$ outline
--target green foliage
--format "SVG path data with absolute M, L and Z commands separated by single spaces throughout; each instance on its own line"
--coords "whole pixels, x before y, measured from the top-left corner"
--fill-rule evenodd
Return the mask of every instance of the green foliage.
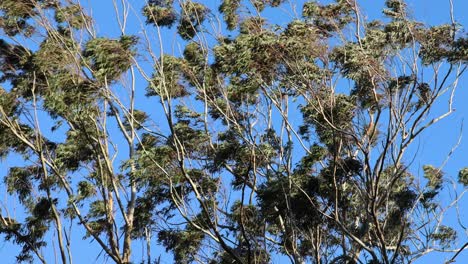
M 182 120 L 174 125 L 174 132 L 168 140 L 169 144 L 175 147 L 176 145 L 180 144 L 183 146 L 184 150 L 189 156 L 194 155 L 198 152 L 202 153 L 208 139 L 206 135 L 203 130 L 193 127 L 188 121 Z
M 106 81 L 110 82 L 118 78 L 122 74 L 129 69 L 132 64 L 133 64 L 134 46 L 137 42 L 137 38 L 134 36 L 121 36 L 119 40 L 103 38 L 95 38 L 86 43 L 85 49 L 83 53 L 84 58 L 89 62 L 94 75 L 96 79 L 102 82 Z
M 57 7 L 59 4 L 57 0 L 37 0 L 33 1 L 29 0 L 2 0 L 0 3 L 0 28 L 4 30 L 5 34 L 9 36 L 14 36 L 18 34 L 23 34 L 28 37 L 32 35 L 35 31 L 34 25 L 30 24 L 28 20 L 38 14 L 37 9 L 38 6 L 41 10 Z
M 459 183 L 463 184 L 464 186 L 468 186 L 468 168 L 464 168 L 461 170 L 460 171 L 458 175 L 458 179 Z
M 0 81 L 3 82 L 7 80 L 13 80 L 17 75 L 18 71 L 22 70 L 26 70 L 31 67 L 29 67 L 30 54 L 28 50 L 21 46 L 17 45 L 11 44 L 0 38 L 0 63 L 1 61 L 0 70 Z
M 319 105 L 309 105 L 302 108 L 304 119 L 307 123 L 313 125 L 317 134 L 321 141 L 332 150 L 338 139 L 345 139 L 346 143 L 346 131 L 351 128 L 354 115 L 354 111 L 356 107 L 353 101 L 353 97 L 352 97 L 341 94 L 330 98 L 326 95 L 324 95 L 325 102 L 328 102 L 327 105 L 317 106 Z M 338 131 L 334 128 L 339 128 L 339 131 Z M 333 123 L 329 122 L 333 119 Z
M 134 129 L 138 130 L 142 128 L 145 122 L 148 118 L 147 114 L 144 112 L 139 110 L 135 110 L 134 109 L 133 114 L 130 118 L 125 118 L 124 126 L 130 131 L 133 129 Z
M 322 35 L 327 36 L 343 28 L 348 24 L 353 21 L 352 14 L 352 4 L 348 1 L 336 1 L 336 3 L 332 3 L 327 5 L 322 5 L 318 3 L 314 0 L 315 1 L 310 1 L 304 4 L 303 11 L 302 13 L 303 17 L 311 21 L 316 28 Z
M 431 234 L 431 238 L 432 238 L 438 241 L 442 247 L 443 248 L 447 248 L 456 240 L 457 236 L 456 232 L 453 228 L 446 226 L 442 225 L 440 226 L 439 226 L 435 232 Z
M 108 210 L 107 208 L 106 210 L 106 205 L 104 201 L 100 200 L 95 200 L 97 201 L 93 201 L 90 205 L 88 216 L 92 218 L 97 218 L 105 216 Z
M 462 38 L 459 38 L 455 41 L 453 45 L 453 49 L 450 58 L 449 56 L 449 61 L 453 63 L 457 62 L 461 62 L 466 64 L 468 61 L 468 39 L 466 36 Z
M 234 30 L 237 26 L 239 18 L 238 11 L 239 8 L 241 4 L 241 0 L 223 0 L 220 6 L 219 7 L 219 12 L 223 14 L 224 21 L 225 21 L 229 30 Z
M 423 166 L 423 183 L 412 173 L 414 166 L 407 152 L 420 133 L 431 125 L 432 109 L 445 92 L 452 88 L 468 59 L 466 36 L 461 36 L 458 26 L 449 24 L 430 27 L 413 19 L 404 0 L 386 0 L 381 19 L 368 21 L 354 1 L 308 1 L 303 5 L 302 14 L 280 24 L 269 14 L 294 11 L 282 0 L 220 0 L 218 10 L 212 11 L 200 1 L 148 0 L 135 20 L 129 6 L 116 5 L 120 30 L 129 34 L 134 28 L 131 21 L 147 21 L 135 34 L 143 37 L 142 46 L 133 34 L 110 38 L 94 31 L 96 25 L 85 8 L 75 1 L 36 0 L 0 0 L 0 28 L 4 34 L 0 46 L 0 158 L 19 153 L 26 163 L 9 169 L 4 181 L 8 195 L 18 199 L 26 217 L 14 219 L 0 212 L 0 235 L 22 247 L 17 261 L 36 261 L 47 248 L 46 239 L 58 237 L 60 225 L 65 252 L 71 237 L 66 225 L 76 223 L 86 231 L 84 239 L 91 239 L 102 248 L 104 258 L 120 263 L 130 263 L 133 253 L 131 249 L 136 240 L 146 240 L 148 256 L 156 242 L 173 254 L 175 263 L 271 263 L 277 255 L 286 256 L 295 263 L 404 263 L 429 250 L 450 250 L 457 239 L 456 231 L 433 218 L 444 212 L 440 197 L 445 189 L 444 173 L 430 164 Z M 465 188 L 468 184 L 468 172 L 466 168 L 459 171 L 458 180 Z M 177 34 L 170 48 L 166 47 L 168 34 Z M 147 98 L 139 98 L 144 87 Z M 156 262 L 151 255 L 145 262 Z
M 153 24 L 159 26 L 172 26 L 176 20 L 177 16 L 175 11 L 173 7 L 173 0 L 149 0 L 143 9 L 143 14 L 146 18 L 146 24 Z
M 49 76 L 66 69 L 74 61 L 73 54 L 67 51 L 66 43 L 62 43 L 53 39 L 52 36 L 41 43 L 40 49 L 35 53 L 33 60 L 34 65 L 39 71 L 49 75 Z
M 20 167 L 14 167 L 10 168 L 8 174 L 5 178 L 4 182 L 5 182 L 7 187 L 7 191 L 11 194 L 16 192 L 21 202 L 26 202 L 30 197 L 33 185 L 33 180 L 36 180 L 41 177 L 41 172 L 40 168 L 33 166 L 24 168 Z
M 174 252 L 174 259 L 175 263 L 190 263 L 194 261 L 196 253 L 201 245 L 201 243 L 204 237 L 203 233 L 197 231 L 193 228 L 188 227 L 186 230 L 172 230 L 159 232 L 158 238 L 166 248 L 166 249 Z
M 387 8 L 383 10 L 383 13 L 387 16 L 393 19 L 404 19 L 406 16 L 406 7 L 407 7 L 406 3 L 400 0 L 386 0 L 385 4 Z
M 89 24 L 90 17 L 83 13 L 83 11 L 80 5 L 76 4 L 73 4 L 68 6 L 59 8 L 56 11 L 55 18 L 58 23 L 68 23 L 69 26 L 73 28 L 78 29 L 85 27 L 88 22 Z
M 292 179 L 294 184 L 290 189 L 288 179 L 280 178 L 271 181 L 260 188 L 258 193 L 259 197 L 259 206 L 262 213 L 262 217 L 271 224 L 272 232 L 277 233 L 281 233 L 284 223 L 281 222 L 292 216 L 291 221 L 295 221 L 298 227 L 306 229 L 310 228 L 322 222 L 322 218 L 319 212 L 313 206 L 309 206 L 309 202 L 307 197 L 303 195 L 301 189 L 313 197 L 313 193 L 317 193 L 318 179 L 313 177 L 307 177 L 303 175 L 298 175 Z M 278 193 L 287 193 L 287 199 L 278 199 Z M 293 215 L 288 216 L 289 213 Z
M 447 24 L 445 25 L 432 27 L 424 31 L 421 50 L 420 55 L 422 62 L 427 65 L 435 63 L 449 58 L 451 54 L 452 50 L 453 40 L 454 34 L 452 25 Z
M 184 57 L 186 61 L 187 61 L 189 65 L 194 66 L 202 67 L 205 63 L 206 59 L 206 55 L 198 43 L 194 42 L 189 42 L 186 46 L 184 50 Z
M 243 22 L 241 26 L 241 35 L 233 41 L 226 39 L 220 41 L 219 45 L 214 48 L 215 62 L 213 66 L 216 71 L 230 75 L 230 85 L 228 95 L 230 100 L 236 102 L 244 101 L 247 98 L 254 99 L 260 87 L 265 84 L 268 85 L 277 77 L 278 64 L 281 57 L 280 56 L 278 45 L 278 38 L 273 32 L 263 29 L 263 21 L 253 18 Z M 249 103 L 254 103 L 254 100 Z
M 443 172 L 436 168 L 435 168 L 431 165 L 425 165 L 424 167 L 423 165 L 424 176 L 428 181 L 427 186 L 430 188 L 437 190 L 441 188 L 443 179 Z
M 153 219 L 153 215 L 157 212 L 155 212 L 155 206 L 156 204 L 153 199 L 149 196 L 139 197 L 136 201 L 135 212 L 135 216 L 134 229 L 132 234 L 133 238 L 140 238 L 146 235 L 145 231 L 148 232 L 148 228 L 150 231 L 157 222 Z
M 181 59 L 169 55 L 165 55 L 160 58 L 160 65 L 155 66 L 156 71 L 153 75 L 152 81 L 151 81 L 149 86 L 146 89 L 147 93 L 145 94 L 148 96 L 159 96 L 165 98 L 175 98 L 182 97 L 188 95 L 186 88 L 182 83 L 183 72 L 185 67 L 185 62 Z
M 207 7 L 199 3 L 190 1 L 182 2 L 181 7 L 182 11 L 181 12 L 181 17 L 177 29 L 178 33 L 183 39 L 188 40 L 193 38 L 199 30 L 207 15 L 209 11 Z
M 94 196 L 96 193 L 95 187 L 91 182 L 85 181 L 80 181 L 78 184 L 78 200 L 85 199 Z
M 1 86 L 0 88 L 0 106 L 3 110 L 6 116 L 10 117 L 16 114 L 17 114 L 19 103 L 14 93 L 9 93 L 5 91 Z M 3 142 L 5 141 L 0 141 Z
M 27 34 L 32 34 L 33 28 L 27 23 L 27 19 L 36 13 L 34 3 L 28 0 L 14 1 L 16 0 L 5 0 L 0 3 L 0 9 L 2 14 L 0 17 L 0 27 L 4 30 L 7 35 L 12 36 L 24 32 Z
M 0 157 L 4 157 L 11 152 L 13 152 L 27 156 L 29 152 L 28 146 L 22 141 L 16 137 L 3 125 L 0 124 Z M 28 126 L 24 125 L 20 125 L 19 130 L 25 133 L 28 139 L 32 137 L 32 129 Z
M 87 135 L 79 133 L 75 131 L 69 131 L 66 142 L 57 146 L 56 153 L 56 162 L 61 168 L 73 171 L 79 170 L 80 162 L 88 162 L 93 160 L 93 155 L 95 152 L 94 146 L 89 142 L 89 138 L 87 138 Z
M 18 262 L 32 262 L 34 259 L 33 252 L 39 250 L 47 245 L 44 238 L 45 234 L 49 229 L 52 212 L 51 209 L 52 203 L 57 202 L 44 197 L 40 197 L 32 206 L 31 215 L 26 218 L 24 223 L 19 223 L 12 219 L 2 217 L 2 221 L 0 221 L 0 234 L 4 234 L 7 241 L 12 240 L 17 244 L 21 246 L 21 251 L 16 258 Z

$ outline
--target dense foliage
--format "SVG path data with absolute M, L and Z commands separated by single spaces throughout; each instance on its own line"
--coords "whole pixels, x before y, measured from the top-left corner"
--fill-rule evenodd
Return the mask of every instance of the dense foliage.
M 112 38 L 96 31 L 92 13 L 76 1 L 44 0 L 2 0 L 0 4 L 0 135 L 0 156 L 22 160 L 20 165 L 10 167 L 4 181 L 5 190 L 20 203 L 22 213 L 16 216 L 8 211 L 8 205 L 0 210 L 0 232 L 4 239 L 20 246 L 17 262 L 48 262 L 51 236 L 62 263 L 72 263 L 73 253 L 69 244 L 80 243 L 81 238 L 71 238 L 71 229 L 81 229 L 85 239 L 100 245 L 104 257 L 118 263 L 136 263 L 131 241 L 144 240 L 147 263 L 158 263 L 160 245 L 172 254 L 175 263 L 270 263 L 279 258 L 295 263 L 408 263 L 432 251 L 456 251 L 457 227 L 444 225 L 443 216 L 446 210 L 439 197 L 447 191 L 444 172 L 433 164 L 416 168 L 411 163 L 416 153 L 411 147 L 421 133 L 452 113 L 453 92 L 468 63 L 468 40 L 455 20 L 445 25 L 428 26 L 412 18 L 403 0 L 386 0 L 382 19 L 368 21 L 355 0 L 297 2 L 303 12 L 280 25 L 273 18 L 289 5 L 281 0 L 219 0 L 215 8 L 196 1 L 150 0 L 143 6 L 131 7 L 132 1 L 115 1 L 116 19 L 122 35 Z M 127 24 L 132 8 L 140 8 L 138 32 L 128 33 Z M 463 188 L 468 187 L 468 168 L 459 168 L 458 183 Z M 448 111 L 436 117 L 430 110 L 443 105 Z M 176 49 L 166 48 L 175 33 Z M 416 176 L 419 168 L 425 178 Z

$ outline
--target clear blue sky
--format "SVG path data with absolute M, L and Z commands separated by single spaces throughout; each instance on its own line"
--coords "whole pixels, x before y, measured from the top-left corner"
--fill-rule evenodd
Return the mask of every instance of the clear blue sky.
M 430 133 L 423 134 L 421 140 L 417 143 L 419 147 L 414 165 L 420 167 L 425 164 L 441 165 L 460 135 L 460 127 L 464 118 L 468 117 L 468 105 L 466 101 L 468 97 L 468 90 L 466 86 L 468 82 L 468 75 L 465 75 L 460 81 L 454 106 L 457 110 L 454 114 L 433 127 Z M 407 2 L 415 17 L 421 21 L 433 25 L 449 22 L 449 0 L 412 0 Z M 121 34 L 115 22 L 112 0 L 82 0 L 85 5 L 91 5 L 94 17 L 97 22 L 98 35 L 115 37 Z M 455 179 L 459 170 L 468 165 L 468 128 L 462 132 L 462 141 L 444 168 L 447 176 Z M 88 240 L 73 245 L 74 263 L 103 263 L 104 258 L 96 258 L 100 251 L 98 245 Z M 371 18 L 380 18 L 384 0 L 360 0 L 359 2 L 363 7 L 367 15 Z M 463 27 L 468 27 L 468 16 L 466 12 L 468 5 L 468 0 L 453 0 L 455 18 Z M 13 263 L 18 248 L 4 243 L 0 239 L 0 263 Z M 450 255 L 442 255 L 434 252 L 421 259 L 416 263 L 441 263 Z M 18 157 L 12 156 L 0 163 L 0 178 L 4 176 L 9 167 L 17 165 Z M 128 29 L 128 34 L 136 34 L 140 31 L 138 23 L 131 14 Z M 461 203 L 462 220 L 468 226 L 468 212 L 464 212 L 468 207 L 468 199 L 463 199 Z M 138 262 L 141 258 L 140 248 L 141 244 L 137 240 L 134 250 L 134 261 Z M 166 47 L 173 46 L 174 34 L 169 34 L 164 39 Z M 457 259 L 457 263 L 468 263 L 468 252 L 464 252 Z M 289 20 L 289 16 L 277 16 L 277 20 L 271 22 L 282 24 Z M 146 1 L 135 1 L 131 0 L 128 2 L 135 3 L 135 11 L 140 12 L 141 5 Z M 468 242 L 468 238 L 466 234 L 459 232 L 460 243 Z M 206 2 L 215 11 L 219 1 L 210 0 Z M 162 263 L 172 263 L 171 257 L 163 253 Z M 82 237 L 83 233 L 78 230 L 74 233 L 75 238 Z M 53 253 L 49 251 L 46 255 L 53 264 Z M 163 251 L 162 247 L 153 248 L 153 254 L 158 255 L 157 249 Z M 449 217 L 447 222 L 455 224 L 455 218 Z M 0 189 L 0 196 L 4 198 L 3 185 Z M 146 87 L 145 83 L 140 81 L 139 85 Z M 298 6 L 305 2 L 297 0 Z M 144 101 L 142 92 L 139 97 Z M 9 203 L 13 202 L 10 197 Z M 142 108 L 150 107 L 147 105 Z

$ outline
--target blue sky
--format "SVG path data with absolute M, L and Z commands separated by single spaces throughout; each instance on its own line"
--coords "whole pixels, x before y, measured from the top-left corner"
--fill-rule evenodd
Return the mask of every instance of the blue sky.
M 429 133 L 424 133 L 417 143 L 417 157 L 413 165 L 420 168 L 425 164 L 441 165 L 453 147 L 457 142 L 460 136 L 463 137 L 461 143 L 446 164 L 444 170 L 448 178 L 456 179 L 459 169 L 468 166 L 468 130 L 464 129 L 460 134 L 460 129 L 464 118 L 468 117 L 468 105 L 466 101 L 468 97 L 468 90 L 465 86 L 468 82 L 468 74 L 460 80 L 454 105 L 456 112 L 452 115 L 434 126 Z M 432 26 L 450 21 L 449 0 L 412 0 L 407 2 L 415 18 Z M 115 22 L 115 16 L 111 0 L 89 0 L 81 2 L 92 7 L 94 17 L 96 21 L 98 36 L 116 37 L 121 34 Z M 104 263 L 103 257 L 95 259 L 99 254 L 100 250 L 98 245 L 88 240 L 74 245 L 74 263 Z M 453 0 L 455 20 L 465 27 L 468 27 L 468 16 L 466 12 L 468 8 L 468 0 Z M 360 3 L 369 18 L 380 18 L 384 0 L 361 0 Z M 8 244 L 3 244 L 0 240 L 0 249 L 1 263 L 13 263 L 17 248 Z M 417 263 L 441 263 L 449 256 L 436 253 L 432 253 L 420 259 Z M 0 163 L 0 178 L 4 176 L 8 168 L 18 164 L 19 158 L 15 156 L 11 156 Z M 138 20 L 131 13 L 128 30 L 129 34 L 138 34 L 140 27 Z M 148 103 L 141 92 L 138 96 L 144 110 L 155 111 L 154 105 Z M 468 199 L 463 199 L 460 204 L 462 218 L 468 226 L 468 213 L 464 213 L 468 204 Z M 164 31 L 168 35 L 164 36 L 165 47 L 174 47 L 175 39 L 174 34 Z M 138 262 L 141 258 L 140 241 L 136 241 L 134 251 L 134 261 Z M 280 15 L 275 17 L 274 23 L 283 24 L 291 18 L 287 15 Z M 468 263 L 468 252 L 463 252 L 457 259 L 457 263 Z M 219 1 L 210 0 L 205 2 L 215 11 Z M 162 263 L 172 263 L 169 255 L 162 253 Z M 462 232 L 459 235 L 461 243 L 468 242 L 468 236 Z M 140 12 L 140 6 L 145 2 L 129 0 L 136 5 L 136 12 Z M 155 256 L 159 254 L 158 250 L 163 251 L 162 247 L 156 247 L 152 249 Z M 46 256 L 54 263 L 53 252 L 47 252 Z M 74 233 L 75 239 L 84 235 L 77 229 Z M 456 224 L 456 218 L 449 217 L 446 222 Z M 138 86 L 146 87 L 145 81 L 139 81 Z M 5 197 L 2 188 L 0 190 L 0 196 Z M 298 6 L 304 2 L 297 0 Z M 12 203 L 12 198 L 8 198 L 8 202 Z M 450 197 L 445 197 L 448 202 Z M 271 12 L 267 8 L 266 13 Z M 437 109 L 444 112 L 444 109 Z M 275 262 L 279 263 L 280 259 Z

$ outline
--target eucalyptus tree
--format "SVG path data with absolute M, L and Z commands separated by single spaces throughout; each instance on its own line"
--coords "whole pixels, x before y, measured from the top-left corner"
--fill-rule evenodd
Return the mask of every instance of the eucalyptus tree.
M 444 225 L 443 217 L 448 206 L 456 206 L 464 191 L 447 206 L 438 197 L 450 191 L 442 169 L 429 164 L 418 169 L 411 162 L 418 153 L 412 146 L 422 133 L 452 113 L 458 81 L 467 67 L 468 40 L 454 18 L 446 24 L 431 27 L 414 19 L 403 0 L 386 0 L 381 19 L 369 21 L 357 0 L 316 1 L 252 0 L 223 0 L 207 6 L 201 1 L 147 0 L 140 6 L 132 1 L 109 1 L 116 11 L 114 21 L 122 34 L 112 37 L 100 32 L 89 7 L 72 0 L 2 0 L 0 4 L 0 29 L 0 154 L 8 159 L 19 159 L 21 165 L 9 168 L 4 180 L 5 189 L 20 205 L 21 213 L 14 214 L 9 204 L 3 204 L 0 213 L 0 232 L 6 240 L 21 246 L 17 262 L 48 261 L 51 251 L 57 251 L 62 263 L 72 263 L 76 245 L 81 239 L 71 235 L 72 230 L 83 230 L 84 239 L 99 245 L 105 258 L 118 263 L 136 263 L 132 240 L 145 240 L 146 263 L 158 262 L 161 246 L 171 253 L 175 263 L 269 263 L 281 257 L 293 263 L 409 263 L 435 250 L 458 255 L 462 249 L 455 246 L 458 227 Z M 468 169 L 461 169 L 458 180 L 462 189 L 468 185 Z M 285 12 L 291 14 L 281 24 L 276 19 Z M 440 115 L 433 114 L 435 107 L 447 109 Z M 423 170 L 424 180 L 416 175 L 419 169 Z

